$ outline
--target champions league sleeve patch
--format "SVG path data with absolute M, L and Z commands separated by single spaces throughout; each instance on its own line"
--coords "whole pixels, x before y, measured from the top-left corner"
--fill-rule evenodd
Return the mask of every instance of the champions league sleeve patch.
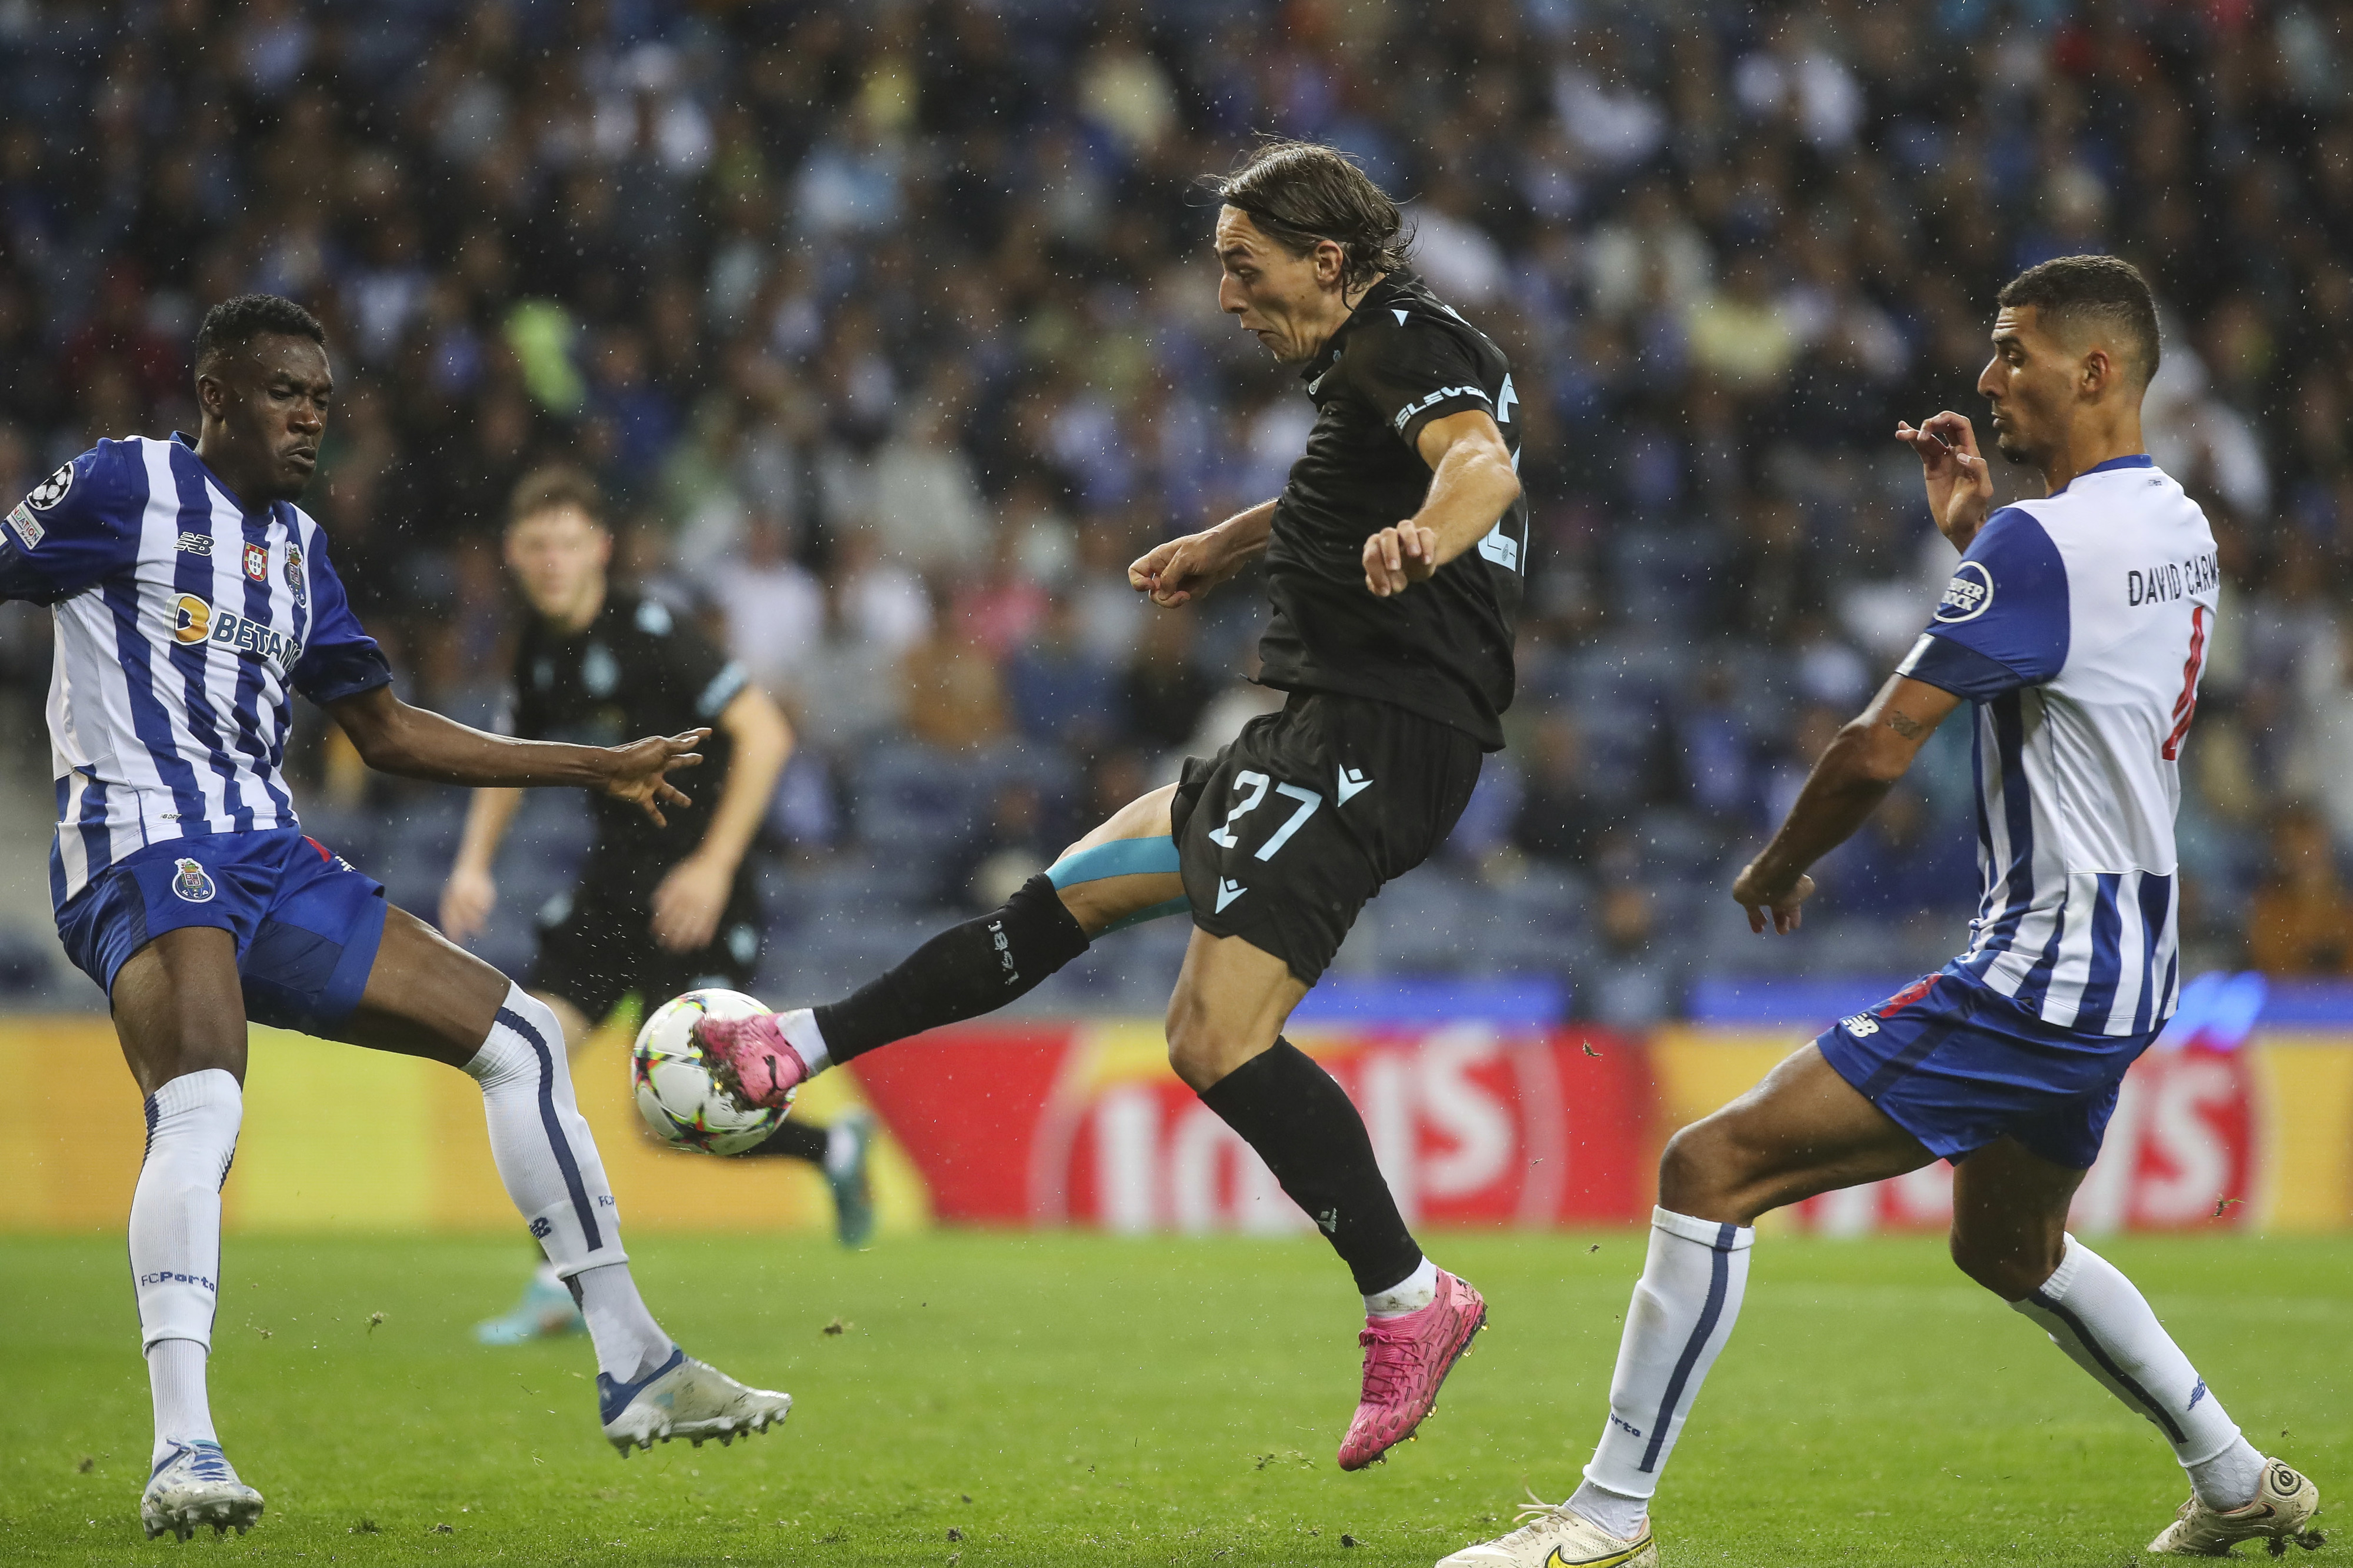
M 37 512 L 51 510 L 68 495 L 74 482 L 75 471 L 72 464 L 68 462 L 26 496 L 25 504 Z

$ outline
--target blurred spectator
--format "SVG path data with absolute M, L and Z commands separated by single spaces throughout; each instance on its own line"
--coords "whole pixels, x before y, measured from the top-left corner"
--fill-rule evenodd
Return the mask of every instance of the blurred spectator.
M 1463 846 L 1591 871 L 1614 824 L 1696 844 L 1621 874 L 1595 916 L 1629 973 L 1664 974 L 1625 1016 L 1670 1005 L 1712 938 L 1672 916 L 1700 880 L 1714 898 L 1814 754 L 1916 637 L 1952 565 L 1889 429 L 1947 407 L 1974 414 L 1994 294 L 2015 265 L 2070 248 L 2113 248 L 2151 275 L 2166 336 L 2146 420 L 2151 452 L 2209 509 L 2228 580 L 2203 713 L 2183 756 L 2187 897 L 2216 951 L 2241 942 L 2282 796 L 2305 796 L 2353 850 L 2353 660 L 2342 586 L 2353 577 L 2353 111 L 2339 7 L 1947 3 L 1927 21 L 1847 0 L 1813 7 L 1403 6 L 486 5 L 337 10 L 314 0 L 0 7 L 0 483 L 15 495 L 93 440 L 191 422 L 187 342 L 203 307 L 248 287 L 293 291 L 329 324 L 341 405 L 311 497 L 345 583 L 409 680 L 461 690 L 486 658 L 480 555 L 519 469 L 554 456 L 588 463 L 623 506 L 628 564 L 685 612 L 708 597 L 802 727 L 786 836 L 799 847 L 934 844 L 960 877 L 1006 837 L 1029 855 L 1117 788 L 1218 745 L 1282 697 L 1244 679 L 1263 596 L 1245 581 L 1183 613 L 1147 612 L 1124 584 L 1134 552 L 1277 493 L 1314 421 L 1297 380 L 1220 315 L 1196 179 L 1265 129 L 1344 143 L 1405 200 L 1433 284 L 1511 353 L 1538 542 L 1528 559 L 1523 693 Z M 1854 849 L 1864 900 L 1947 886 L 1950 779 L 1926 780 Z M 46 686 L 37 616 L 0 626 L 0 736 L 32 731 Z
M 2273 833 L 2270 875 L 2253 898 L 2248 924 L 2249 960 L 2256 970 L 2276 976 L 2353 976 L 2353 892 L 2345 886 L 2325 823 L 2311 807 L 2295 805 L 2278 816 Z

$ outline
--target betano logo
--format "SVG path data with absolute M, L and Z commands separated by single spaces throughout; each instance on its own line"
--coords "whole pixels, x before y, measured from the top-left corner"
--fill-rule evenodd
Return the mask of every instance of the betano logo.
M 174 638 L 183 646 L 209 642 L 228 647 L 238 654 L 264 658 L 278 667 L 281 675 L 289 674 L 302 654 L 302 644 L 269 626 L 192 595 L 183 594 L 175 604 Z

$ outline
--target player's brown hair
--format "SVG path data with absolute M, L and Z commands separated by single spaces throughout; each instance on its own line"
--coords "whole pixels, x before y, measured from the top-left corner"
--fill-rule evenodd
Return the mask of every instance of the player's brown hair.
M 2143 386 L 2157 373 L 2161 353 L 2159 324 L 2152 292 L 2142 273 L 2129 262 L 2111 256 L 2088 254 L 2056 258 L 2027 268 L 2001 289 L 1998 304 L 2011 308 L 2032 307 L 2051 321 L 2090 318 L 2121 333 L 2136 363 L 2132 370 Z
M 576 508 L 600 528 L 607 525 L 602 494 L 594 479 L 584 470 L 567 464 L 553 464 L 532 470 L 517 482 L 510 497 L 508 522 L 509 528 L 536 515 L 563 508 Z
M 1398 270 L 1407 264 L 1412 238 L 1405 233 L 1401 210 L 1347 154 L 1325 145 L 1293 140 L 1268 140 L 1250 151 L 1232 172 L 1207 182 L 1208 188 L 1221 202 L 1247 213 L 1260 229 L 1296 256 L 1307 255 L 1320 241 L 1329 239 L 1344 249 L 1342 288 L 1352 292 L 1378 274 Z

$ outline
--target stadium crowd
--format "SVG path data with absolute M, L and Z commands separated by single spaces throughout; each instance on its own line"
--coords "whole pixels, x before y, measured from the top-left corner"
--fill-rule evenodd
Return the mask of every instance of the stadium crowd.
M 0 489 L 16 493 L 98 437 L 193 427 L 186 346 L 204 304 L 251 288 L 295 296 L 329 324 L 341 405 L 311 500 L 357 604 L 415 697 L 480 722 L 495 712 L 516 612 L 496 554 L 504 494 L 538 460 L 586 460 L 612 496 L 630 574 L 711 624 L 790 710 L 803 742 L 773 810 L 772 911 L 811 954 L 839 927 L 887 957 L 944 907 L 990 903 L 1079 830 L 1275 700 L 1246 679 L 1263 602 L 1245 579 L 1195 613 L 1150 613 L 1124 585 L 1135 552 L 1275 493 L 1312 414 L 1294 380 L 1219 314 L 1199 179 L 1264 132 L 1332 141 L 1409 203 L 1424 276 L 1514 356 L 1536 537 L 1511 737 L 1440 864 L 1385 893 L 1357 963 L 1476 973 L 1563 973 L 1591 1015 L 1630 1023 L 1671 1013 L 1702 970 L 1928 967 L 1952 950 L 1974 895 L 1966 726 L 1954 723 L 1825 879 L 1818 914 L 1795 949 L 1749 942 L 1724 889 L 1824 744 L 1915 637 L 1949 570 L 1894 424 L 1949 407 L 1974 414 L 1993 294 L 2014 270 L 2057 253 L 2109 248 L 2147 270 L 2168 313 L 2150 443 L 2211 516 L 2230 585 L 2183 777 L 2189 966 L 2353 974 L 2353 4 L 1942 0 L 1935 6 L 1376 0 L 653 5 L 8 0 L 0 9 Z M 448 792 L 369 784 L 314 743 L 311 821 L 401 847 L 396 897 L 428 911 L 456 824 Z M 46 626 L 19 606 L 0 628 L 11 749 L 36 756 Z

